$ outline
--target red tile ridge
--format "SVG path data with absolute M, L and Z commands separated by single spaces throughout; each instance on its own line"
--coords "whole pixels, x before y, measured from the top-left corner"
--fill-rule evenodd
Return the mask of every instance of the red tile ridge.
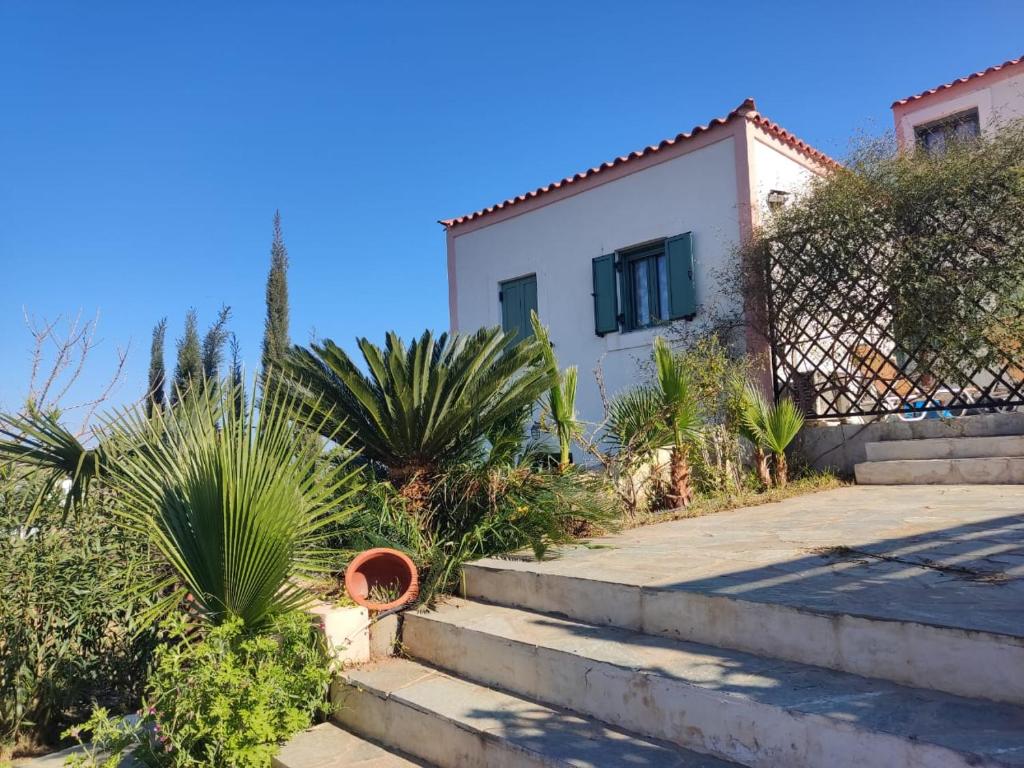
M 679 143 L 684 142 L 710 130 L 714 127 L 728 124 L 739 118 L 749 119 L 753 124 L 793 149 L 824 165 L 839 166 L 837 162 L 758 113 L 753 98 L 747 98 L 726 116 L 713 119 L 706 124 L 696 126 L 689 131 L 614 159 L 528 192 L 462 216 L 438 221 L 448 229 L 535 198 L 616 167 L 654 154 Z
M 968 75 L 908 97 L 894 101 L 891 106 L 894 108 L 926 97 L 987 75 L 1024 63 L 1024 56 L 1022 56 Z

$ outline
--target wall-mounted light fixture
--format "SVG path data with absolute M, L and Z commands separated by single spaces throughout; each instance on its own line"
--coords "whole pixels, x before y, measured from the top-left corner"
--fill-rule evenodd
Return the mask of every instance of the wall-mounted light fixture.
M 770 211 L 776 212 L 785 206 L 790 193 L 785 191 L 773 189 L 768 192 L 767 199 L 767 204 Z

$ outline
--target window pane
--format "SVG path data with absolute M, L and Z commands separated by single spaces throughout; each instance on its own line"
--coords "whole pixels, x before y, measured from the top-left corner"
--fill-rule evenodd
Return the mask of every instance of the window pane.
M 644 327 L 650 325 L 650 294 L 648 282 L 648 267 L 646 259 L 637 259 L 630 263 L 633 291 L 634 323 L 635 327 Z
M 656 257 L 657 277 L 658 301 L 657 315 L 659 320 L 664 320 L 668 318 L 669 312 L 668 280 L 667 273 L 667 261 L 664 254 L 660 254 Z

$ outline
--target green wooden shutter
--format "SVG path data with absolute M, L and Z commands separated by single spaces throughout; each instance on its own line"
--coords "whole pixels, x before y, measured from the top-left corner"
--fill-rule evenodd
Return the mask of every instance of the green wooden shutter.
M 502 324 L 503 330 L 516 333 L 509 343 L 516 343 L 533 334 L 529 312 L 537 310 L 537 288 L 536 275 L 523 278 L 504 282 L 500 284 L 500 293 Z
M 500 294 L 502 325 L 503 330 L 507 332 L 519 332 L 521 325 L 522 285 L 516 281 L 501 283 Z
M 692 233 L 689 232 L 666 239 L 667 274 L 669 285 L 669 311 L 670 319 L 675 319 L 694 316 L 697 308 L 694 275 Z
M 607 254 L 593 259 L 592 264 L 595 325 L 595 331 L 597 335 L 601 336 L 618 330 L 618 308 L 616 288 L 615 254 Z

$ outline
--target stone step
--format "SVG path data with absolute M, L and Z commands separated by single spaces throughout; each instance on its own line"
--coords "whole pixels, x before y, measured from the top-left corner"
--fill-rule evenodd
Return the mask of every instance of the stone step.
M 1024 705 L 1024 615 L 1015 600 L 1017 591 L 998 585 L 958 579 L 937 572 L 923 571 L 917 580 L 935 587 L 923 593 L 966 606 L 979 605 L 979 599 L 1005 589 L 1006 599 L 996 603 L 992 620 L 970 627 L 925 622 L 917 617 L 929 615 L 928 606 L 900 606 L 894 612 L 887 603 L 875 606 L 861 579 L 850 582 L 857 592 L 832 594 L 821 585 L 801 589 L 801 583 L 810 584 L 801 571 L 793 571 L 794 589 L 783 574 L 765 574 L 756 600 L 729 595 L 730 584 L 690 582 L 686 588 L 676 582 L 662 587 L 645 582 L 643 575 L 598 569 L 593 577 L 577 568 L 562 574 L 535 570 L 539 564 L 491 559 L 465 564 L 463 581 L 465 596 L 486 602 L 564 616 L 590 624 L 607 625 L 673 639 L 691 641 L 961 695 Z M 909 569 L 907 564 L 878 561 L 875 589 L 895 600 L 899 593 L 882 590 L 881 577 Z M 818 579 L 831 579 L 841 589 L 844 583 L 823 562 Z M 1006 627 L 1008 631 L 981 629 L 981 625 Z M 747 595 L 749 584 L 739 581 Z
M 333 723 L 328 722 L 317 725 L 293 737 L 271 761 L 272 768 L 413 768 L 417 766 L 429 768 L 428 763 L 410 759 L 357 736 Z
M 904 460 L 1004 457 L 1024 457 L 1024 435 L 1005 436 L 960 437 L 902 440 L 890 440 L 878 442 L 870 442 L 864 445 L 868 462 Z
M 927 459 L 914 460 L 871 461 L 855 465 L 855 476 L 858 484 L 875 485 L 903 485 L 1024 484 L 1024 457 L 1003 457 Z
M 756 768 L 898 768 L 992 766 L 1024 766 L 1024 708 L 957 697 L 803 665 L 509 608 L 455 599 L 435 611 L 406 615 L 403 643 L 409 653 L 460 676 L 599 719 L 614 726 Z M 477 701 L 480 712 L 493 713 L 493 707 Z
M 728 768 L 730 763 L 675 746 L 633 736 L 589 719 L 463 680 L 409 660 L 396 658 L 345 671 L 335 682 L 333 697 L 338 706 L 333 718 L 348 729 L 444 768 L 621 768 L 625 766 L 657 768 Z

